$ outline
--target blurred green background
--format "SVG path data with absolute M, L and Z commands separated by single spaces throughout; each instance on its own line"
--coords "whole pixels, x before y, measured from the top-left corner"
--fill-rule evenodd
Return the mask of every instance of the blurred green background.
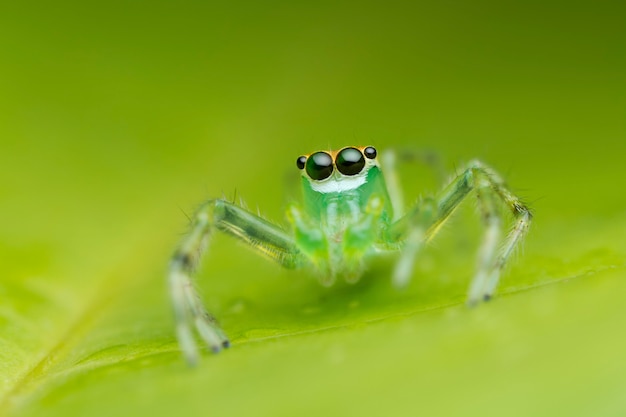
M 626 174 L 626 16 L 622 2 L 500 2 L 483 0 L 472 2 L 86 2 L 5 2 L 0 9 L 0 415 L 264 415 L 268 416 L 371 415 L 623 415 L 626 411 L 626 338 L 623 331 L 626 318 Z M 378 261 L 359 285 L 324 289 L 304 273 L 283 271 L 224 237 L 216 238 L 198 281 L 205 299 L 234 341 L 233 349 L 218 356 L 206 355 L 198 369 L 187 369 L 178 352 L 164 279 L 168 256 L 188 224 L 186 217 L 203 198 L 236 194 L 278 222 L 289 199 L 298 197 L 295 157 L 315 150 L 369 144 L 379 147 L 413 147 L 437 150 L 450 170 L 476 156 L 498 169 L 535 210 L 536 220 L 522 252 L 514 258 L 494 302 L 469 311 L 462 305 L 480 236 L 480 225 L 470 202 L 422 257 L 409 290 L 399 292 L 390 287 L 391 260 Z M 426 169 L 408 166 L 401 169 L 408 200 L 437 191 L 435 181 Z

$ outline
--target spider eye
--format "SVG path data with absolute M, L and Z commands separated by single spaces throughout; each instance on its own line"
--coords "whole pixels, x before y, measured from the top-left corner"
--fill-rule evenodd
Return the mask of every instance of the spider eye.
M 357 174 L 361 172 L 365 164 L 365 160 L 362 153 L 358 149 L 354 148 L 346 148 L 341 150 L 337 156 L 336 161 L 337 169 L 343 174 L 348 176 L 352 176 Z
M 303 168 L 304 170 L 305 164 L 307 159 L 306 156 L 299 156 L 296 162 L 298 169 L 302 170 Z
M 377 154 L 377 150 L 373 147 L 369 146 L 364 149 L 364 153 L 365 155 L 368 159 L 372 159 L 376 158 Z
M 322 180 L 328 178 L 332 174 L 333 170 L 333 162 L 331 157 L 328 153 L 322 152 L 316 152 L 310 156 L 306 161 L 306 172 L 312 180 Z

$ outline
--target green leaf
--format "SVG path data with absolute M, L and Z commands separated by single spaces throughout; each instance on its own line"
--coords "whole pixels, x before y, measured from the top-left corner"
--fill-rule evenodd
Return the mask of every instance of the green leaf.
M 250 5 L 189 3 L 182 7 L 156 2 L 149 5 L 58 3 L 51 9 L 9 5 L 0 15 L 0 92 L 0 258 L 2 262 L 0 324 L 0 416 L 213 415 L 319 416 L 324 415 L 393 415 L 619 416 L 626 407 L 626 340 L 622 331 L 626 313 L 626 197 L 623 186 L 626 134 L 624 130 L 622 17 L 609 7 L 586 10 L 570 3 L 515 6 L 491 2 L 470 5 L 284 4 L 264 2 Z M 222 235 L 216 237 L 197 280 L 205 301 L 232 339 L 233 347 L 218 356 L 205 352 L 198 367 L 187 368 L 176 344 L 164 277 L 169 255 L 186 227 L 186 214 L 204 199 L 222 195 L 242 197 L 270 219 L 281 221 L 286 200 L 298 197 L 296 156 L 322 148 L 361 145 L 434 148 L 452 173 L 457 162 L 479 157 L 503 173 L 512 187 L 531 203 L 536 217 L 527 240 L 510 264 L 494 301 L 471 309 L 463 305 L 482 229 L 471 202 L 466 203 L 436 241 L 421 254 L 410 288 L 396 292 L 389 281 L 393 258 L 375 260 L 361 283 L 323 288 L 305 271 L 284 271 Z M 409 164 L 400 169 L 408 200 L 437 191 L 436 177 L 426 168 Z

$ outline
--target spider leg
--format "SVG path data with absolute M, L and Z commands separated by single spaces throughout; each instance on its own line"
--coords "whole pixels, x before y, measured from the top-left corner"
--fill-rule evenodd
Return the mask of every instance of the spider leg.
M 421 248 L 434 237 L 451 214 L 472 189 L 473 178 L 472 171 L 466 170 L 463 174 L 459 175 L 434 198 L 429 198 L 419 201 L 414 207 L 410 208 L 406 215 L 396 221 L 390 226 L 386 240 L 390 242 L 403 242 L 403 247 L 392 276 L 392 280 L 395 286 L 401 288 L 409 283 L 415 260 Z
M 389 230 L 389 240 L 394 241 L 399 240 L 404 241 L 404 248 L 396 267 L 393 278 L 395 284 L 401 286 L 408 283 L 416 255 L 423 244 L 433 238 L 452 213 L 471 191 L 475 191 L 485 231 L 478 255 L 477 269 L 469 289 L 468 304 L 475 304 L 481 299 L 488 300 L 492 295 L 499 281 L 500 273 L 514 249 L 527 232 L 532 218 L 530 211 L 506 186 L 504 182 L 496 172 L 478 161 L 472 161 L 462 173 L 452 180 L 434 200 L 424 200 L 414 207 L 403 217 L 394 223 Z M 505 239 L 498 253 L 498 246 L 501 240 L 501 218 L 497 208 L 498 198 L 512 211 L 515 219 L 514 227 Z
M 354 283 L 358 281 L 363 273 L 364 269 L 364 254 L 371 250 L 378 237 L 379 230 L 376 226 L 383 210 L 383 199 L 377 194 L 372 194 L 369 198 L 364 211 L 363 215 L 358 217 L 356 221 L 348 226 L 344 233 L 342 245 L 342 259 L 344 263 L 345 277 L 346 281 L 350 283 Z
M 397 172 L 397 165 L 400 163 L 409 163 L 418 162 L 428 167 L 434 173 L 439 185 L 444 185 L 446 178 L 444 167 L 439 156 L 436 152 L 425 149 L 417 149 L 404 148 L 396 150 L 392 149 L 388 150 L 381 154 L 381 159 L 385 174 L 385 182 L 394 212 L 393 221 L 398 220 L 403 216 L 404 200 L 399 179 Z
M 489 266 L 489 272 L 486 278 L 482 292 L 482 296 L 485 301 L 490 299 L 493 295 L 498 284 L 501 272 L 512 253 L 526 234 L 532 221 L 532 214 L 528 207 L 516 196 L 511 191 L 506 185 L 502 178 L 492 169 L 479 161 L 470 162 L 469 169 L 473 169 L 482 174 L 490 185 L 488 192 L 498 197 L 511 211 L 514 217 L 514 225 L 506 237 L 499 251 L 495 256 L 495 263 Z M 471 304 L 478 302 L 481 296 L 481 292 L 469 295 L 468 302 Z
M 312 222 L 310 218 L 304 210 L 297 204 L 291 203 L 287 209 L 286 216 L 294 231 L 294 238 L 300 251 L 302 257 L 306 258 L 309 263 L 312 264 L 317 273 L 320 284 L 327 287 L 332 285 L 336 279 L 337 271 L 340 266 L 337 262 L 331 262 L 325 261 L 329 258 L 334 258 L 331 254 L 331 249 L 332 245 L 329 244 L 328 237 L 320 227 Z
M 396 287 L 401 288 L 405 286 L 409 283 L 415 260 L 419 251 L 427 240 L 429 235 L 435 233 L 432 231 L 437 214 L 437 205 L 435 200 L 431 199 L 424 199 L 411 209 L 404 217 L 392 224 L 389 233 L 390 235 L 388 240 L 392 242 L 403 241 L 402 251 L 395 267 L 392 277 L 392 281 Z
M 205 251 L 211 236 L 215 230 L 219 230 L 246 243 L 260 253 L 290 269 L 298 266 L 304 261 L 291 236 L 279 227 L 223 199 L 214 199 L 206 202 L 198 209 L 192 220 L 190 232 L 184 237 L 171 259 L 168 278 L 169 287 L 174 309 L 177 337 L 182 350 L 188 362 L 193 365 L 198 359 L 198 351 L 193 334 L 193 330 L 197 331 L 201 339 L 215 352 L 229 346 L 229 341 L 213 316 L 206 311 L 192 282 L 192 275 Z
M 468 294 L 468 303 L 473 304 L 479 301 L 481 297 L 488 298 L 485 291 L 488 278 L 492 273 L 494 262 L 497 252 L 498 245 L 501 239 L 501 218 L 496 206 L 496 195 L 491 188 L 491 182 L 486 179 L 483 173 L 475 173 L 474 180 L 474 188 L 478 206 L 485 229 L 482 242 L 478 253 L 477 266 L 475 274 L 470 286 Z
M 385 183 L 391 204 L 393 208 L 393 221 L 397 220 L 403 216 L 404 199 L 399 180 L 396 167 L 398 156 L 393 150 L 388 150 L 381 155 L 382 164 L 385 170 Z

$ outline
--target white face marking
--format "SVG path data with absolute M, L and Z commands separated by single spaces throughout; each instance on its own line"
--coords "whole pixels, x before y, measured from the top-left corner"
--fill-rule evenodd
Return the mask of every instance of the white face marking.
M 342 174 L 336 169 L 335 169 L 330 177 L 321 181 L 312 180 L 305 175 L 309 181 L 312 189 L 317 192 L 326 194 L 327 193 L 338 193 L 356 189 L 367 183 L 367 173 L 372 166 L 378 166 L 378 163 L 374 160 L 370 160 L 366 159 L 366 163 L 364 168 L 359 174 L 352 176 L 346 176 Z
M 323 181 L 310 181 L 311 187 L 314 191 L 321 193 L 336 193 L 355 189 L 366 183 L 366 176 L 362 175 L 348 177 L 344 176 L 337 178 L 334 172 L 329 178 Z

